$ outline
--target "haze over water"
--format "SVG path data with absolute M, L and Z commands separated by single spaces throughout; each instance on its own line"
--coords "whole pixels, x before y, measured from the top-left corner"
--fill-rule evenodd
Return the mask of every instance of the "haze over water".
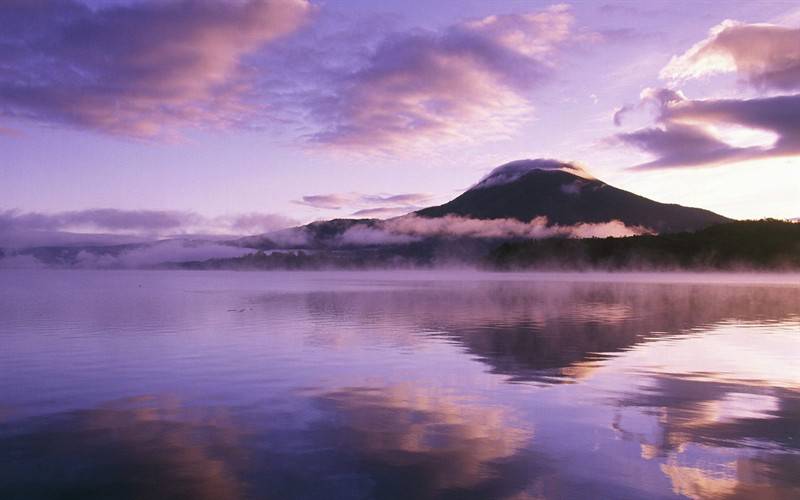
M 595 275 L 436 273 L 270 273 L 98 271 L 4 271 L 0 289 L 0 498 L 346 498 L 798 498 L 800 487 L 800 286 L 796 276 L 654 275 Z

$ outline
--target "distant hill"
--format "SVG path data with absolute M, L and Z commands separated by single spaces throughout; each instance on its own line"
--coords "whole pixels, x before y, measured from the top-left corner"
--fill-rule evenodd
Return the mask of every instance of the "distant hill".
M 614 187 L 594 178 L 579 167 L 553 160 L 536 159 L 515 161 L 498 167 L 476 185 L 453 200 L 442 205 L 419 210 L 416 214 L 425 217 L 441 217 L 449 214 L 481 219 L 512 218 L 527 222 L 538 216 L 546 216 L 550 224 L 571 225 L 581 223 L 596 223 L 618 220 L 629 226 L 643 226 L 659 233 L 691 231 L 732 220 L 707 210 L 661 203 Z
M 551 239 L 503 243 L 493 250 L 484 261 L 487 268 L 503 270 L 538 269 L 598 269 L 615 270 L 619 269 L 762 270 L 800 269 L 800 224 L 774 220 L 740 221 L 712 226 L 699 231 L 659 235 L 646 235 L 623 238 Z
M 317 221 L 301 226 L 281 230 L 261 235 L 243 237 L 230 242 L 238 246 L 265 250 L 270 249 L 290 248 L 297 249 L 309 249 L 324 248 L 332 246 L 339 246 L 338 240 L 347 230 L 357 226 L 372 228 L 379 226 L 382 220 L 377 219 L 332 219 L 323 221 Z

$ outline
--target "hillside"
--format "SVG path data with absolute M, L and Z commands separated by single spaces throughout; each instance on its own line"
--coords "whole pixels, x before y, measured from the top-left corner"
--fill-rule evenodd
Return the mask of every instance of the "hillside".
M 550 239 L 503 243 L 491 252 L 484 261 L 487 268 L 505 270 L 532 269 L 650 269 L 667 270 L 671 269 L 756 270 L 800 269 L 800 224 L 773 220 L 741 221 L 717 225 L 693 233 L 689 232 L 661 235 L 647 235 L 624 238 Z

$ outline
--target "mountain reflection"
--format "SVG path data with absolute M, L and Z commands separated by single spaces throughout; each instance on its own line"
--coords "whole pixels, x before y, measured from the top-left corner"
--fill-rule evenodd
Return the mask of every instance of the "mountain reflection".
M 314 343 L 343 346 L 388 338 L 394 343 L 412 344 L 421 341 L 411 333 L 422 332 L 456 341 L 476 358 L 487 364 L 493 373 L 505 375 L 515 381 L 568 382 L 592 372 L 592 362 L 652 338 L 686 333 L 725 321 L 779 321 L 800 313 L 800 289 L 788 287 L 762 287 L 672 284 L 604 283 L 554 283 L 484 282 L 457 287 L 409 284 L 399 290 L 338 293 L 321 292 L 308 294 L 305 298 L 310 317 L 320 326 L 313 339 Z M 333 338 L 326 326 L 333 324 L 352 324 L 352 328 Z M 348 341 L 346 334 L 356 337 Z

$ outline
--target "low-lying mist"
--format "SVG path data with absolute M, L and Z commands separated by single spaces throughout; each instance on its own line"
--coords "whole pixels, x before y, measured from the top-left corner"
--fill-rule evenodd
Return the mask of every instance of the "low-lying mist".
M 375 226 L 357 225 L 350 228 L 341 235 L 341 242 L 348 245 L 359 244 L 394 244 L 432 237 L 455 237 L 505 239 L 537 239 L 555 237 L 580 238 L 599 237 L 621 237 L 652 233 L 643 227 L 630 227 L 617 220 L 600 223 L 583 223 L 570 226 L 549 225 L 546 217 L 538 217 L 528 222 L 523 222 L 512 218 L 496 219 L 477 219 L 452 215 L 434 218 L 420 217 L 412 214 L 387 220 Z

